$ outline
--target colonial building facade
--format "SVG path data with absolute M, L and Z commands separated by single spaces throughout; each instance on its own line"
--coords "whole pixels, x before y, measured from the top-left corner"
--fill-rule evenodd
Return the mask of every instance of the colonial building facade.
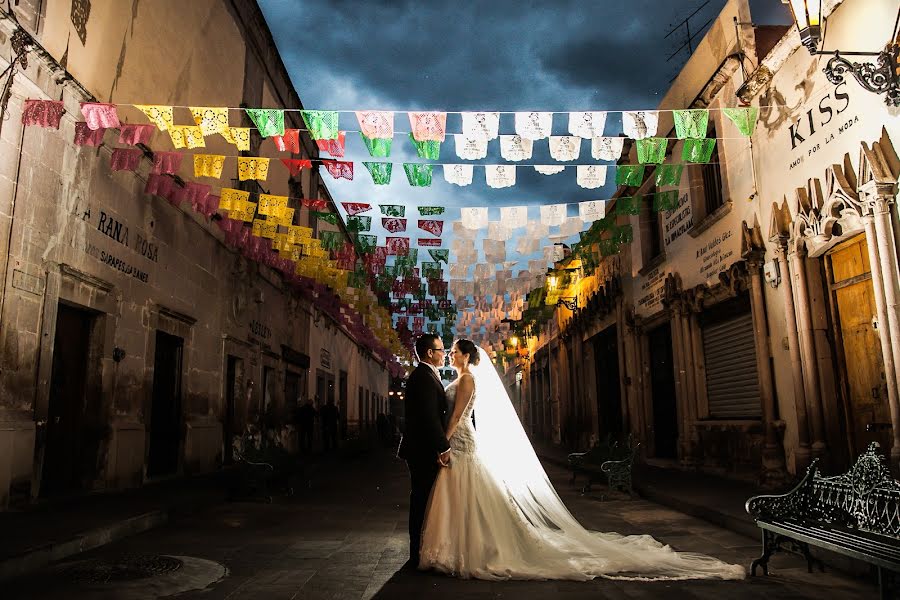
M 231 250 L 212 219 L 144 192 L 154 150 L 172 150 L 168 135 L 157 132 L 146 145 L 145 157 L 136 172 L 112 171 L 109 165 L 116 132 L 108 131 L 101 147 L 75 146 L 73 139 L 82 101 L 119 103 L 122 122 L 148 122 L 131 104 L 174 104 L 176 121 L 192 123 L 187 106 L 302 108 L 256 3 L 216 0 L 156 2 L 153 8 L 131 3 L 75 1 L 18 3 L 0 18 L 0 71 L 8 66 L 7 57 L 26 57 L 3 76 L 9 90 L 0 127 L 0 374 L 0 507 L 58 493 L 131 486 L 162 477 L 209 471 L 230 460 L 232 444 L 252 422 L 283 430 L 299 400 L 336 400 L 348 430 L 371 421 L 385 406 L 390 378 L 383 362 L 358 345 L 345 328 L 284 282 L 280 273 Z M 274 169 L 262 187 L 245 189 L 292 196 L 296 224 L 321 229 L 300 197 L 333 203 L 315 167 L 293 177 Z M 66 110 L 59 129 L 22 126 L 22 110 L 26 99 L 62 100 Z M 235 148 L 216 136 L 207 138 L 208 152 L 236 156 Z M 255 138 L 249 155 L 277 156 L 270 142 Z M 317 158 L 316 144 L 303 131 L 299 158 Z M 185 160 L 179 179 L 194 179 L 193 162 Z M 213 188 L 247 185 L 225 176 Z M 231 112 L 232 126 L 241 125 L 239 113 Z
M 529 341 L 528 358 L 519 361 L 527 402 L 525 421 L 536 436 L 579 449 L 608 434 L 635 436 L 645 459 L 778 483 L 819 457 L 827 467 L 844 467 L 872 441 L 877 441 L 895 464 L 900 460 L 900 406 L 897 389 L 900 330 L 897 189 L 899 170 L 900 114 L 851 79 L 834 86 L 821 73 L 825 59 L 809 55 L 795 28 L 754 28 L 746 0 L 730 0 L 660 104 L 659 136 L 675 137 L 671 109 L 711 108 L 707 136 L 718 138 L 711 163 L 686 166 L 679 187 L 656 187 L 652 168 L 641 186 L 617 189 L 616 197 L 678 189 L 678 207 L 657 213 L 645 205 L 640 215 L 616 217 L 634 228 L 634 241 L 619 254 L 603 259 L 597 271 L 579 273 L 570 292 L 579 299 L 576 311 L 558 305 L 554 317 Z M 888 42 L 896 15 L 889 3 L 870 0 L 828 2 L 828 48 L 872 48 L 873 41 Z M 757 105 L 760 117 L 751 137 L 741 136 L 719 108 Z M 680 142 L 670 145 L 666 163 L 682 163 Z M 634 148 L 623 162 L 638 162 Z

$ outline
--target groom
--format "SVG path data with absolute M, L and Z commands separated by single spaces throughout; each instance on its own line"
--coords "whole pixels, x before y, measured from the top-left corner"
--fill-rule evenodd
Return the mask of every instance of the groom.
M 441 466 L 448 466 L 450 446 L 444 434 L 447 417 L 447 402 L 437 367 L 444 365 L 445 350 L 441 338 L 436 335 L 425 333 L 416 340 L 415 349 L 419 363 L 407 380 L 405 399 L 405 429 L 397 455 L 407 462 L 411 484 L 409 518 L 410 557 L 405 566 L 416 569 L 419 562 L 420 539 L 429 495 Z

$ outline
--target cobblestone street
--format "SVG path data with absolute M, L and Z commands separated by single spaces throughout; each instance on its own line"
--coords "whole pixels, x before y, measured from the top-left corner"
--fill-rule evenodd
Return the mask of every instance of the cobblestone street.
M 833 573 L 807 575 L 804 562 L 793 556 L 775 556 L 770 577 L 751 578 L 740 582 L 697 581 L 648 583 L 599 580 L 591 582 L 522 582 L 500 583 L 458 580 L 431 574 L 397 572 L 406 558 L 406 473 L 403 464 L 382 451 L 373 457 L 347 462 L 335 459 L 322 462 L 311 472 L 310 487 L 291 498 L 275 498 L 274 503 L 227 503 L 198 515 L 90 552 L 23 580 L 11 583 L 2 596 L 11 599 L 137 599 L 176 595 L 180 598 L 214 599 L 393 598 L 581 598 L 822 598 L 872 598 L 878 593 L 872 584 Z M 627 533 L 649 533 L 681 550 L 704 552 L 746 566 L 759 552 L 758 545 L 748 538 L 641 499 L 582 497 L 568 484 L 565 471 L 550 464 L 549 472 L 570 509 L 589 528 Z M 177 571 L 143 579 L 90 583 L 78 567 L 134 555 L 169 555 L 181 557 L 185 565 Z

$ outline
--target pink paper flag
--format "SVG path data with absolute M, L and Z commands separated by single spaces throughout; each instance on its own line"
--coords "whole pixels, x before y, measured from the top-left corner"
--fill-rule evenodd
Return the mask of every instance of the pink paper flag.
M 370 204 L 363 203 L 341 202 L 342 205 L 349 216 L 353 216 L 357 214 L 369 211 L 372 208 Z
M 445 138 L 446 128 L 446 113 L 440 112 L 408 112 L 413 136 L 416 141 L 438 141 L 443 142 Z
M 437 237 L 441 237 L 444 221 L 439 220 L 428 219 L 430 220 L 418 220 L 418 227 L 428 232 Z
M 334 179 L 338 179 L 343 178 L 349 180 L 353 180 L 353 162 L 334 161 L 324 160 L 323 164 Z
M 345 138 L 346 132 L 340 131 L 337 139 L 317 139 L 316 143 L 319 150 L 329 153 L 333 157 L 340 158 L 344 156 L 345 148 Z
M 118 118 L 116 104 L 82 102 L 81 109 L 89 129 L 94 130 L 102 128 L 117 128 L 121 125 Z
M 133 146 L 139 143 L 144 144 L 148 143 L 156 127 L 151 124 L 123 124 L 120 129 L 119 138 L 119 143 Z
M 75 126 L 74 143 L 77 146 L 88 146 L 97 147 L 102 143 L 106 129 L 104 128 L 93 130 L 87 127 L 87 122 L 76 122 Z
M 401 232 L 406 230 L 406 218 L 384 217 L 382 219 L 382 224 L 383 228 L 392 233 Z
M 110 167 L 112 171 L 135 171 L 138 166 L 143 155 L 143 151 L 135 148 L 114 148 L 110 160 Z
M 174 174 L 179 170 L 183 157 L 181 153 L 177 152 L 164 152 L 156 151 L 153 157 L 153 165 L 151 173 L 156 174 Z
M 29 99 L 25 101 L 22 116 L 22 123 L 27 126 L 37 126 L 55 129 L 59 129 L 61 117 L 65 110 L 62 101 L 38 100 Z

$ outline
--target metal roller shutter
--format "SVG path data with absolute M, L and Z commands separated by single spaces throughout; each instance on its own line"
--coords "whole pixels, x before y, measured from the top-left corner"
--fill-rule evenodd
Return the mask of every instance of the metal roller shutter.
M 728 319 L 704 325 L 702 330 L 706 373 L 709 417 L 720 419 L 761 418 L 761 411 L 752 317 L 749 312 Z

